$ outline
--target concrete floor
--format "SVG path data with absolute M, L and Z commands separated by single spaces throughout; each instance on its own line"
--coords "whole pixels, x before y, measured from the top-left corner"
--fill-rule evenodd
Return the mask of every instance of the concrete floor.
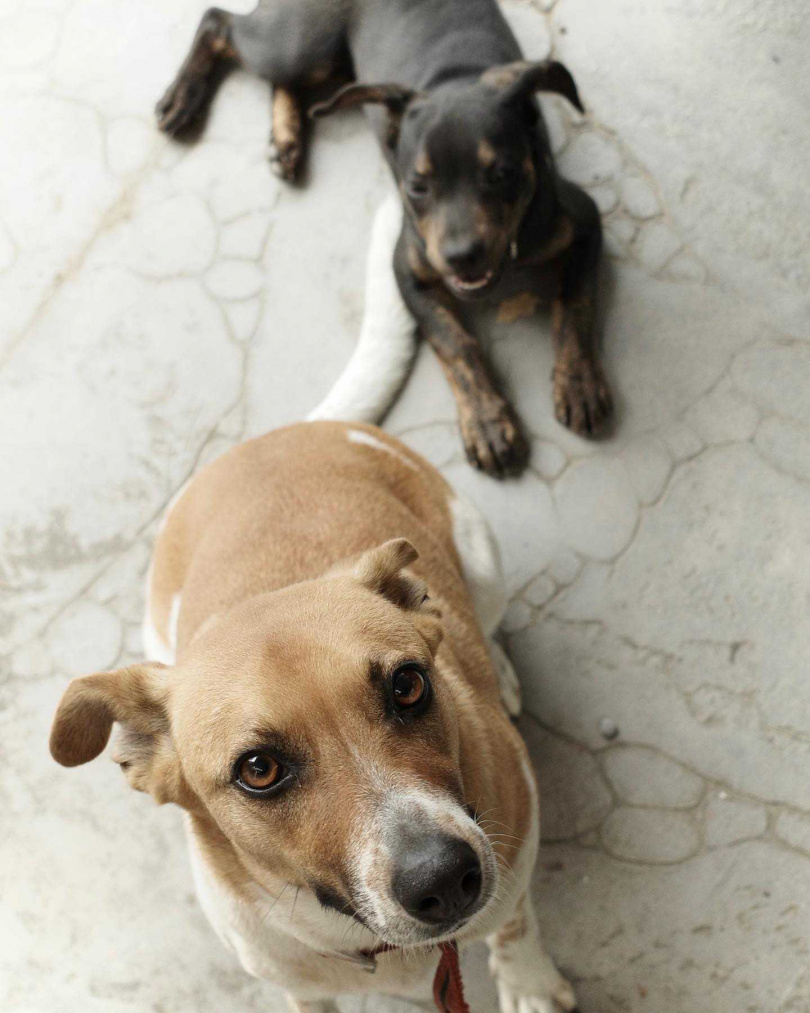
M 608 368 L 619 398 L 616 438 L 593 446 L 564 433 L 550 415 L 548 317 L 491 325 L 491 353 L 534 437 L 533 467 L 521 481 L 501 485 L 473 473 L 462 460 L 451 399 L 432 355 L 425 351 L 386 426 L 431 459 L 490 516 L 502 546 L 512 598 L 504 639 L 523 681 L 529 714 L 524 723 L 543 782 L 544 838 L 535 893 L 549 948 L 578 987 L 583 1013 L 805 1013 L 810 1007 L 810 486 L 810 116 L 807 18 L 804 0 L 666 3 L 661 0 L 512 0 L 509 11 L 531 56 L 553 46 L 574 71 L 590 114 L 577 120 L 555 99 L 546 103 L 561 167 L 592 190 L 604 211 L 610 256 L 605 331 Z M 177 813 L 128 791 L 109 762 L 67 772 L 50 761 L 45 744 L 51 714 L 68 678 L 139 657 L 143 578 L 157 519 L 172 494 L 199 465 L 244 437 L 304 416 L 327 391 L 351 352 L 361 310 L 364 249 L 373 212 L 390 183 L 361 117 L 346 115 L 319 124 L 309 188 L 291 192 L 269 175 L 265 159 L 269 96 L 261 82 L 236 74 L 225 84 L 202 142 L 181 148 L 156 133 L 150 111 L 184 52 L 204 4 L 195 0 L 4 0 L 0 5 L 0 650 L 0 1010 L 22 1013 L 160 1013 L 281 1010 L 276 992 L 244 975 L 208 929 L 193 896 Z M 465 969 L 476 1013 L 495 1010 L 481 953 L 471 953 Z M 620 728 L 613 742 L 599 734 L 605 717 Z M 407 1007 L 367 1001 L 366 1013 Z

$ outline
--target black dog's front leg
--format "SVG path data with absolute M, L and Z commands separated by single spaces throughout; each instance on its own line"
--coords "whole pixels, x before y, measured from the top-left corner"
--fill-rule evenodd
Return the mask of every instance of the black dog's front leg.
M 571 244 L 558 258 L 559 286 L 552 308 L 552 325 L 555 348 L 555 362 L 553 378 L 555 413 L 557 420 L 581 436 L 595 436 L 604 428 L 612 413 L 612 398 L 598 356 L 595 320 L 595 311 L 598 282 L 598 266 L 601 249 L 601 225 L 598 210 L 592 200 L 583 191 L 562 180 L 560 195 L 563 210 L 573 225 L 573 238 Z
M 455 312 L 452 299 L 440 284 L 422 283 L 415 278 L 407 263 L 403 241 L 397 251 L 395 269 L 402 294 L 423 335 L 436 352 L 456 400 L 462 436 L 468 460 L 476 467 L 495 477 L 520 474 L 528 461 L 529 449 L 514 409 L 497 389 L 483 356 L 483 352 L 477 340 L 466 331 Z

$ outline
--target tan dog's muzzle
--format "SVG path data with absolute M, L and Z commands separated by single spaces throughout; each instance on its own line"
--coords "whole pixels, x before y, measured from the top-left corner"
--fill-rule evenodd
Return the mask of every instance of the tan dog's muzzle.
M 388 943 L 399 946 L 415 945 L 452 936 L 484 909 L 496 890 L 497 863 L 488 838 L 457 802 L 429 791 L 416 789 L 408 791 L 390 791 L 382 801 L 363 838 L 363 843 L 355 861 L 354 892 L 358 911 L 367 925 Z

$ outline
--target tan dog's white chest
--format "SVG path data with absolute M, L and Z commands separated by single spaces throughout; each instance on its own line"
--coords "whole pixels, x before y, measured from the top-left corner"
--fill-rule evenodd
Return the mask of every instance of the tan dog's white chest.
M 346 925 L 348 920 L 323 909 L 311 893 L 278 883 L 272 893 L 255 884 L 250 898 L 236 893 L 209 867 L 195 837 L 191 821 L 187 819 L 187 836 L 195 885 L 201 907 L 223 943 L 234 953 L 247 973 L 278 985 L 303 1000 L 325 1000 L 341 994 L 388 994 L 420 1001 L 428 1001 L 440 954 L 435 947 L 388 953 L 370 959 L 360 955 L 362 950 L 375 948 L 379 941 L 360 925 Z M 529 888 L 539 836 L 539 824 L 535 814 L 509 879 L 500 883 L 498 898 L 475 923 L 472 931 L 463 932 L 458 939 L 460 948 L 486 940 L 493 948 L 497 933 L 510 919 Z M 534 792 L 533 776 L 526 764 L 521 773 Z M 542 957 L 538 942 L 533 958 Z

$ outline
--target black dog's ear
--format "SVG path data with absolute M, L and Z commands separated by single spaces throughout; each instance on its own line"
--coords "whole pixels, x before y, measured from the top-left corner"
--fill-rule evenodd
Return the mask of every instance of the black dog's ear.
M 414 91 L 398 84 L 376 84 L 372 85 L 353 83 L 341 88 L 328 99 L 311 107 L 308 114 L 313 118 L 319 118 L 337 111 L 363 104 L 384 104 L 391 113 L 401 115 L 408 103 L 416 95 Z
M 538 62 L 520 61 L 492 68 L 482 75 L 482 83 L 503 90 L 503 101 L 508 103 L 524 100 L 533 93 L 540 91 L 554 92 L 563 96 L 580 112 L 584 111 L 574 79 L 566 67 L 560 62 L 547 60 Z
M 328 99 L 311 107 L 308 114 L 313 119 L 322 117 L 341 110 L 365 104 L 381 104 L 387 107 L 389 117 L 389 125 L 387 141 L 390 147 L 395 147 L 398 136 L 401 120 L 406 107 L 416 94 L 413 90 L 400 85 L 391 83 L 370 85 L 353 83 L 340 89 Z

